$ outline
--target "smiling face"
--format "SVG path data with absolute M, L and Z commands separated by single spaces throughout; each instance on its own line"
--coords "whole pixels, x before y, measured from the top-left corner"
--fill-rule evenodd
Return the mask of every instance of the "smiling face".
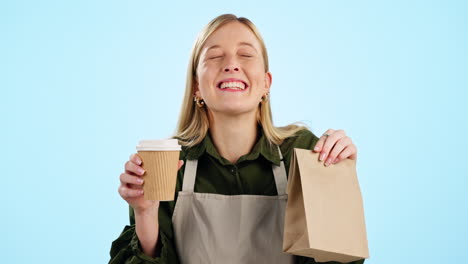
M 209 111 L 236 115 L 251 112 L 256 112 L 262 96 L 268 92 L 271 84 L 271 73 L 265 72 L 265 68 L 260 43 L 252 31 L 245 25 L 239 22 L 231 22 L 222 26 L 212 33 L 205 43 L 201 50 L 199 63 L 197 67 L 196 76 L 195 92 L 196 96 L 203 99 Z

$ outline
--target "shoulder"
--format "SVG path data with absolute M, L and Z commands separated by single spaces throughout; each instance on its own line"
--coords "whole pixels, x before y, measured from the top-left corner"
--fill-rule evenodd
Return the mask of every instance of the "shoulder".
M 312 149 L 313 148 L 319 139 L 312 131 L 305 127 L 301 130 L 300 130 L 293 135 L 285 139 L 281 145 L 281 149 L 285 151 L 292 150 L 290 149 L 295 148 Z
M 179 138 L 173 137 L 174 138 L 179 140 L 179 144 L 181 147 L 180 153 L 179 155 L 179 159 L 185 161 L 194 151 L 194 149 L 198 146 L 188 146 L 183 143 Z
M 189 152 L 191 148 L 186 146 L 181 146 L 180 157 L 179 159 L 181 160 L 185 160 L 188 152 Z
M 200 142 L 195 143 L 186 141 L 182 141 L 181 139 L 177 137 L 172 137 L 178 140 L 181 147 L 180 156 L 179 156 L 181 160 L 185 160 L 190 159 L 192 160 L 200 158 L 199 157 L 204 151 L 206 147 L 206 138 L 209 136 L 205 136 Z
M 300 130 L 293 135 L 285 139 L 281 145 L 280 148 L 283 155 L 286 168 L 287 171 L 289 171 L 289 166 L 291 161 L 293 149 L 295 148 L 306 149 L 312 150 L 318 141 L 319 139 L 312 131 L 305 127 L 304 129 Z

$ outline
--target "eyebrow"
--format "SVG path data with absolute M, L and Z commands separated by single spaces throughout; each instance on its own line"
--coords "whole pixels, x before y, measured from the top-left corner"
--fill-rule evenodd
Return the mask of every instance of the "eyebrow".
M 240 42 L 239 41 L 238 46 L 245 45 L 252 47 L 255 51 L 257 51 L 255 47 L 250 43 L 246 42 Z M 210 49 L 219 48 L 220 48 L 220 45 L 214 45 L 210 47 L 205 51 L 209 51 Z

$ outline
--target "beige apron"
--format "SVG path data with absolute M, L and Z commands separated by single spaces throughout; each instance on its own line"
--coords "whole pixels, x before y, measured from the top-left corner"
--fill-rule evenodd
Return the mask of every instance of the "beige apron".
M 185 170 L 182 190 L 178 196 L 172 219 L 174 230 L 176 245 L 181 264 L 205 264 L 209 263 L 238 264 L 278 263 L 285 264 L 292 264 L 294 260 L 292 255 L 282 252 L 282 246 L 285 211 L 287 200 L 286 188 L 287 182 L 286 171 L 282 160 L 280 166 L 272 165 L 278 196 L 248 195 L 224 195 L 208 193 L 195 193 L 194 188 L 197 166 L 197 160 L 187 160 Z

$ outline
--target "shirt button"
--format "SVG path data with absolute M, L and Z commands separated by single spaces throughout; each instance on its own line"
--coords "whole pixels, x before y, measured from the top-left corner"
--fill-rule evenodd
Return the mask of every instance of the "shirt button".
M 231 173 L 235 173 L 235 169 L 233 167 L 231 170 Z

